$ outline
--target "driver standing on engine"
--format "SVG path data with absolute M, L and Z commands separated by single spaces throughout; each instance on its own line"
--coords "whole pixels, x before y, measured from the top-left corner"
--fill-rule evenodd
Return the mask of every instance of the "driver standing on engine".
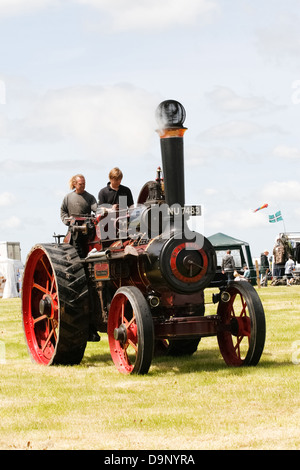
M 119 201 L 120 197 L 126 197 L 127 207 L 130 207 L 134 205 L 133 197 L 130 188 L 123 185 L 121 183 L 123 177 L 123 173 L 119 168 L 115 167 L 110 171 L 109 176 L 109 181 L 106 187 L 102 188 L 99 192 L 98 197 L 99 205 L 108 204 L 112 205 L 112 209 L 116 210 L 118 209 Z
M 74 216 L 89 216 L 93 210 L 95 213 L 97 209 L 97 202 L 94 196 L 86 191 L 85 190 L 85 178 L 82 174 L 78 174 L 71 177 L 69 184 L 70 184 L 70 190 L 75 190 L 66 195 L 61 206 L 61 219 L 65 225 L 70 225 L 70 219 Z M 97 326 L 96 328 L 97 320 L 94 314 L 91 319 L 89 335 L 88 341 L 93 341 L 95 342 L 100 341 L 100 337 L 97 332 Z M 77 239 L 74 245 L 80 254 L 80 244 Z
M 65 225 L 70 225 L 69 219 L 71 216 L 90 215 L 91 211 L 96 212 L 97 208 L 97 202 L 94 196 L 86 191 L 85 190 L 85 178 L 82 174 L 78 174 L 73 176 L 70 180 L 70 190 L 75 190 L 66 195 L 63 200 L 60 213 L 61 219 Z

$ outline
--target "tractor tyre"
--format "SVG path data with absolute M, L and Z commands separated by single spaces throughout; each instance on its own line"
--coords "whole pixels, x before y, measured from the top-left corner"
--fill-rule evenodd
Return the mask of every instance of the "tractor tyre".
M 219 302 L 217 313 L 221 318 L 220 327 L 217 336 L 220 351 L 227 365 L 232 366 L 253 366 L 258 364 L 264 348 L 266 332 L 266 327 L 264 310 L 260 299 L 256 291 L 252 285 L 247 282 L 241 281 L 240 282 L 234 281 L 226 288 L 228 300 Z
M 147 374 L 150 367 L 153 355 L 154 343 L 154 330 L 151 312 L 148 303 L 139 289 L 134 286 L 124 286 L 117 290 L 112 300 L 109 312 L 107 332 L 112 359 L 119 372 L 126 374 Z
M 32 359 L 39 364 L 47 365 L 72 365 L 80 363 L 84 354 L 88 338 L 89 326 L 89 309 L 87 281 L 84 268 L 75 248 L 67 244 L 40 244 L 33 247 L 27 258 L 23 279 L 22 300 L 23 327 L 28 349 Z

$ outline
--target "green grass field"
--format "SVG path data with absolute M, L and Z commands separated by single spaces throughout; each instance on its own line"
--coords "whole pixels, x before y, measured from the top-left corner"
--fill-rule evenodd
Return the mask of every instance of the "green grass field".
M 192 357 L 174 358 L 167 357 L 154 358 L 149 373 L 145 376 L 124 376 L 118 373 L 111 359 L 106 335 L 102 335 L 101 343 L 89 343 L 82 363 L 74 367 L 46 367 L 31 363 L 23 336 L 20 299 L 0 299 L 0 449 L 34 449 L 179 450 L 214 449 L 300 449 L 300 396 L 299 392 L 300 374 L 300 286 L 284 287 L 275 286 L 257 290 L 265 308 L 267 327 L 266 345 L 260 362 L 257 367 L 228 368 L 220 355 L 216 337 L 202 338 L 196 353 Z M 208 312 L 215 313 L 215 306 L 209 305 Z

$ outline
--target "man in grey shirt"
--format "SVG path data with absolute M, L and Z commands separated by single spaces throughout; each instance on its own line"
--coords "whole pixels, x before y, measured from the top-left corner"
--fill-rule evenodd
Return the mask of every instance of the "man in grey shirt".
M 77 174 L 70 179 L 70 189 L 74 191 L 66 195 L 61 206 L 61 218 L 65 225 L 70 225 L 70 222 L 69 218 L 73 216 L 86 216 L 90 215 L 92 211 L 96 213 L 97 207 L 97 202 L 94 196 L 85 191 L 85 179 L 83 175 Z M 97 331 L 97 320 L 96 315 L 93 311 L 90 320 L 88 341 L 92 341 L 94 342 L 101 341 Z M 76 244 L 77 250 L 80 250 L 80 244 L 77 239 Z
M 90 215 L 92 211 L 96 212 L 97 208 L 97 202 L 94 196 L 86 191 L 85 190 L 85 179 L 83 175 L 77 174 L 70 179 L 70 189 L 75 190 L 64 197 L 63 202 L 61 206 L 61 219 L 65 225 L 69 225 L 71 221 L 67 220 L 72 216 Z
M 226 275 L 228 283 L 234 279 L 233 273 L 235 268 L 235 264 L 233 256 L 231 254 L 231 250 L 227 250 L 226 254 L 222 260 L 222 273 Z

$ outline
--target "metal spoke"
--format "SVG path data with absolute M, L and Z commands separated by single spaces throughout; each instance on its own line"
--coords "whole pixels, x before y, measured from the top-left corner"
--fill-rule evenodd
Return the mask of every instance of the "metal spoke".
M 44 287 L 36 283 L 35 284 L 34 282 L 32 287 L 37 289 L 46 294 L 48 293 L 48 290 Z
M 51 338 L 54 334 L 54 330 L 52 329 L 49 334 L 42 348 L 42 351 L 43 353 L 48 344 Z
M 50 273 L 42 257 L 40 260 L 43 265 L 48 276 L 51 281 L 53 276 L 50 274 Z
M 128 342 L 134 349 L 137 353 L 138 350 L 138 345 L 134 343 L 133 342 L 133 341 L 129 339 Z
M 38 317 L 34 319 L 33 318 L 33 322 L 34 324 L 41 321 L 48 318 L 47 317 L 46 315 L 42 315 Z

